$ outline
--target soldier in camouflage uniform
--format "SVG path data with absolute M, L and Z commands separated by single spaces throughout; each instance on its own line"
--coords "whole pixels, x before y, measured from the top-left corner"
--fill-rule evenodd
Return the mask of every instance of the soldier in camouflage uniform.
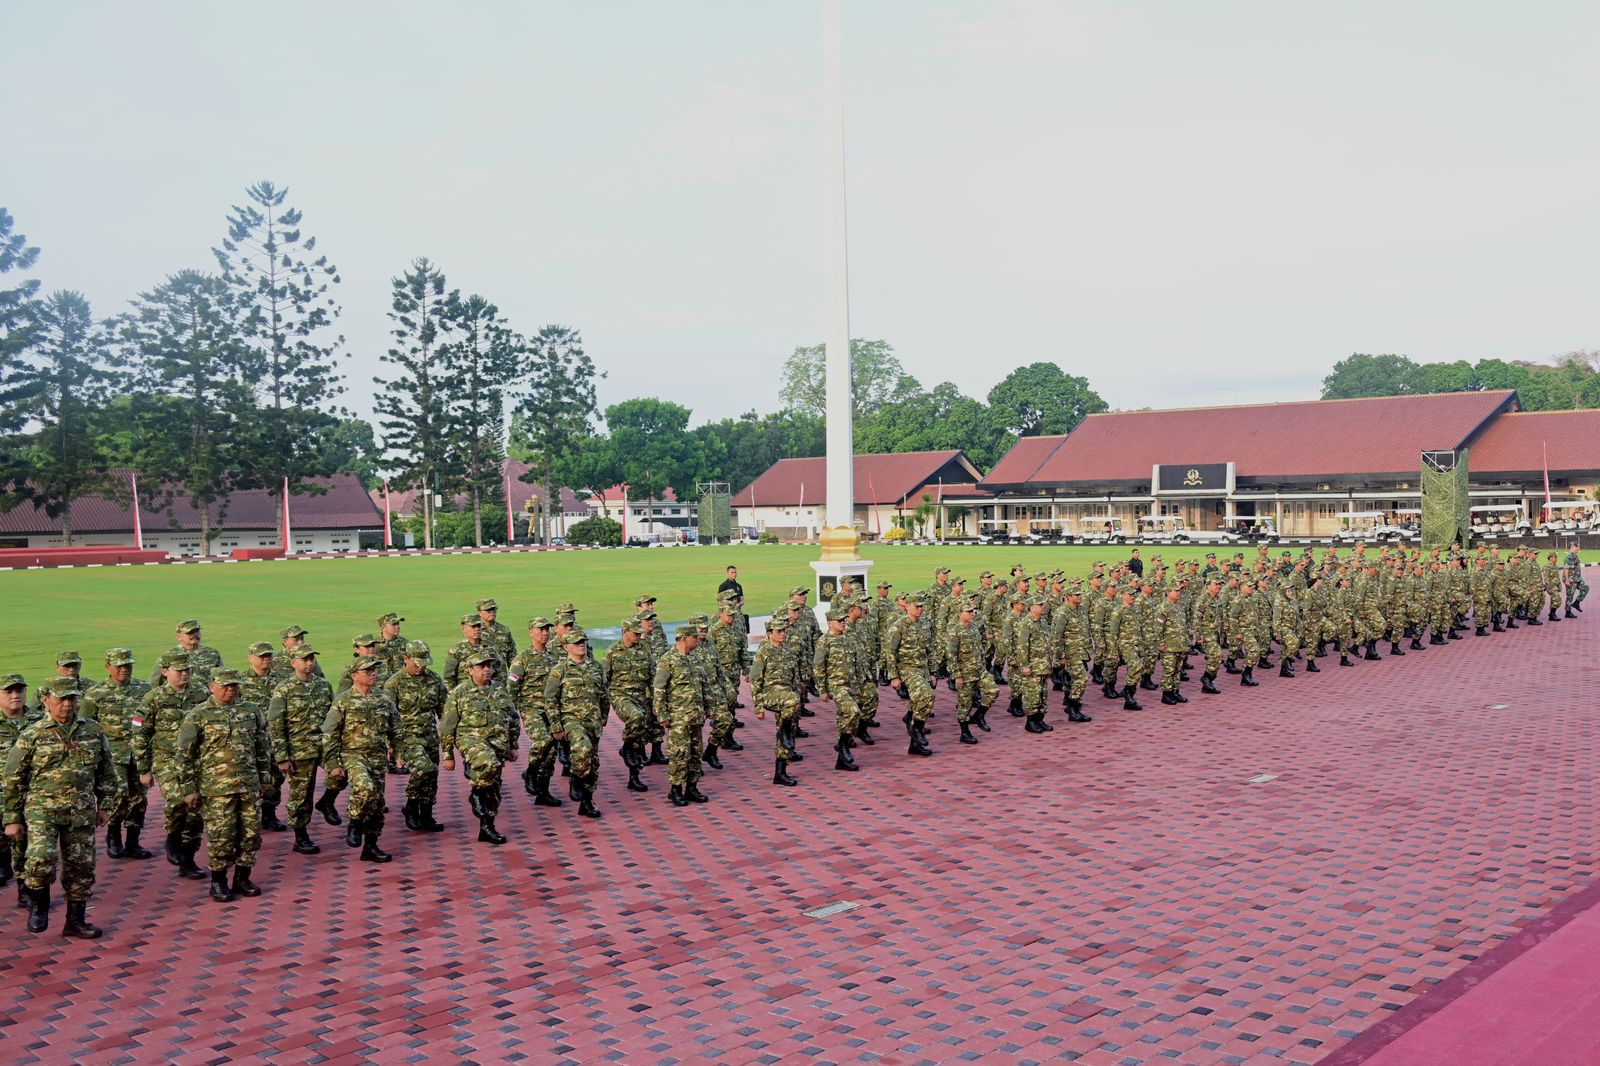
M 848 610 L 836 602 L 827 613 L 828 630 L 818 639 L 813 655 L 813 675 L 818 681 L 821 698 L 834 702 L 836 710 L 836 770 L 855 771 L 859 769 L 851 753 L 855 735 L 859 727 L 860 710 L 856 697 L 861 673 L 856 644 L 846 636 Z
M 687 625 L 678 629 L 673 648 L 658 661 L 652 684 L 652 702 L 655 715 L 665 728 L 668 759 L 669 801 L 680 808 L 690 802 L 707 802 L 697 785 L 701 772 L 701 741 L 707 706 L 704 677 L 691 656 L 698 640 L 697 630 Z M 759 669 L 764 663 L 759 653 L 756 666 L 751 673 L 758 717 L 762 714 Z
M 290 677 L 274 689 L 268 708 L 269 741 L 280 772 L 288 783 L 287 815 L 295 840 L 293 850 L 302 854 L 317 854 L 321 848 L 311 840 L 307 829 L 313 808 L 321 813 L 329 825 L 340 825 L 342 820 L 334 805 L 339 788 L 330 778 L 322 796 L 312 807 L 317 771 L 322 756 L 321 730 L 334 697 L 331 687 L 326 680 L 313 675 L 317 652 L 307 644 L 292 649 L 289 658 L 293 665 Z
M 193 861 L 199 846 L 202 826 L 198 813 L 183 805 L 183 770 L 176 742 L 188 710 L 208 699 L 204 686 L 192 680 L 187 653 L 170 651 L 157 660 L 163 683 L 146 694 L 133 721 L 133 752 L 141 783 L 147 788 L 153 783 L 159 783 L 164 803 L 165 854 L 168 862 L 177 866 L 181 877 L 202 881 L 207 877 Z
M 1148 622 L 1154 651 L 1162 665 L 1161 702 L 1166 705 L 1174 705 L 1188 702 L 1179 689 L 1184 658 L 1191 645 L 1186 618 L 1180 604 L 1181 590 L 1173 584 L 1151 613 Z
M 653 679 L 655 667 L 670 649 L 655 610 L 647 607 L 640 610 L 636 616 L 641 625 L 641 641 L 649 652 Z M 650 754 L 644 765 L 668 765 L 668 759 L 664 751 L 665 730 L 663 724 L 656 717 L 652 702 L 650 707 L 648 739 L 650 743 Z
M 56 677 L 70 680 L 79 687 L 80 697 L 88 688 L 81 677 L 82 663 L 82 656 L 75 650 L 59 652 L 56 658 Z M 43 702 L 43 691 L 42 686 L 36 692 L 34 702 L 28 709 L 28 716 L 30 721 L 43 717 L 45 710 Z
M 887 662 L 891 686 L 908 698 L 909 708 L 904 718 L 910 740 L 908 754 L 922 756 L 933 754 L 926 744 L 925 724 L 933 706 L 933 692 L 929 673 L 931 665 L 927 630 L 922 621 L 926 605 L 924 593 L 913 593 L 906 599 L 906 613 L 891 626 L 887 650 Z
M 441 678 L 432 670 L 431 650 L 424 641 L 407 641 L 400 669 L 390 675 L 383 686 L 385 694 L 395 704 L 399 722 L 398 754 L 408 771 L 406 802 L 403 809 L 404 823 L 412 831 L 437 832 L 445 828 L 434 817 L 441 752 L 439 726 L 448 693 Z
M 498 656 L 497 648 L 484 639 L 482 618 L 475 612 L 461 615 L 460 626 L 464 638 L 455 643 L 447 652 L 441 676 L 446 685 L 451 689 L 465 680 L 464 659 L 486 650 Z M 507 661 L 499 660 L 494 678 L 502 681 L 507 675 Z
M 977 738 L 971 733 L 971 725 L 976 724 L 984 731 L 990 731 L 986 718 L 988 710 L 998 696 L 999 689 L 985 665 L 983 636 L 975 621 L 980 604 L 971 597 L 958 602 L 956 620 L 948 635 L 945 658 L 957 692 L 956 702 L 960 744 L 977 744 Z
M 290 625 L 281 631 L 281 650 L 274 656 L 273 673 L 275 683 L 279 684 L 295 676 L 293 653 L 295 648 L 306 645 L 309 631 L 297 625 Z M 313 658 L 312 676 L 320 679 L 325 677 L 321 664 Z
M 654 608 L 656 597 L 646 594 L 635 599 L 634 604 L 641 622 L 646 623 L 642 635 L 654 661 L 658 662 L 671 648 L 664 631 L 660 624 Z
M 1588 587 L 1583 575 L 1581 558 L 1576 548 L 1569 547 L 1563 559 L 1565 573 L 1566 600 L 1564 617 L 1571 618 L 1582 611 L 1581 604 L 1588 592 Z
M 1085 606 L 1082 586 L 1076 581 L 1066 587 L 1063 607 L 1058 616 L 1051 638 L 1053 653 L 1066 674 L 1063 702 L 1069 721 L 1080 724 L 1093 720 L 1082 711 L 1082 698 L 1089 681 L 1088 663 L 1091 657 L 1089 616 Z
M 119 786 L 118 798 L 108 817 L 106 837 L 106 853 L 109 858 L 141 860 L 151 858 L 153 854 L 139 844 L 147 807 L 147 789 L 141 784 L 133 755 L 133 721 L 149 688 L 146 683 L 133 677 L 134 656 L 128 648 L 112 648 L 106 654 L 105 662 L 108 679 L 92 687 L 79 700 L 78 715 L 100 724 L 111 750 Z
M 716 661 L 719 668 L 721 695 L 714 688 L 711 712 L 711 726 L 704 758 L 708 765 L 721 768 L 717 758 L 718 749 L 741 751 L 743 746 L 734 737 L 736 703 L 741 680 L 748 672 L 748 643 L 732 599 L 726 596 L 719 599 L 717 618 L 708 627 L 709 644 L 707 651 Z
M 191 619 L 179 623 L 175 629 L 177 644 L 168 654 L 185 654 L 190 665 L 191 678 L 203 691 L 211 672 L 224 666 L 220 651 L 202 643 L 202 630 L 199 621 Z M 158 666 L 150 680 L 151 687 L 159 687 L 162 680 L 162 669 Z
M 397 674 L 403 669 L 407 646 L 409 642 L 401 633 L 401 625 L 406 619 L 393 611 L 381 616 L 378 620 L 380 642 L 378 654 L 386 666 L 389 675 Z
M 1050 676 L 1054 667 L 1052 652 L 1050 626 L 1045 614 L 1047 604 L 1045 595 L 1035 594 L 1027 599 L 1028 613 L 1013 626 L 1011 656 L 1015 667 L 1011 675 L 1013 687 L 1019 692 L 1026 721 L 1025 728 L 1028 733 L 1053 732 L 1053 727 L 1045 719 L 1045 702 Z
M 1206 580 L 1206 587 L 1195 601 L 1194 638 L 1204 658 L 1201 692 L 1205 694 L 1221 694 L 1215 680 L 1225 655 L 1223 646 L 1225 609 L 1221 595 L 1220 570 L 1212 567 Z M 1215 555 L 1208 555 L 1208 559 L 1214 559 Z
M 570 747 L 570 772 L 569 795 L 579 803 L 578 815 L 597 819 L 601 815 L 592 802 L 598 779 L 599 743 L 608 716 L 608 696 L 604 669 L 589 653 L 586 634 L 579 628 L 563 635 L 563 649 L 567 657 L 552 668 L 546 679 L 544 694 L 547 709 L 552 721 L 558 721 Z
M 1259 627 L 1265 597 L 1257 594 L 1254 580 L 1242 579 L 1239 586 L 1239 595 L 1230 604 L 1229 615 L 1226 623 L 1231 646 L 1244 664 L 1240 682 L 1242 686 L 1253 687 L 1259 684 L 1253 677 L 1254 668 L 1266 654 L 1260 644 Z M 1265 608 L 1270 611 L 1270 604 Z
M 1120 586 L 1119 603 L 1111 613 L 1107 626 L 1107 639 L 1115 654 L 1105 673 L 1108 689 L 1115 690 L 1118 668 L 1125 666 L 1126 672 L 1121 690 L 1125 709 L 1134 710 L 1143 709 L 1136 698 L 1139 685 L 1147 669 L 1143 659 L 1143 643 L 1134 587 L 1130 584 Z
M 856 595 L 846 605 L 845 637 L 854 645 L 857 665 L 856 690 L 856 702 L 859 710 L 855 738 L 870 746 L 875 743 L 870 734 L 870 730 L 879 726 L 876 720 L 879 701 L 877 688 L 878 678 L 877 648 L 881 647 L 877 635 L 867 630 L 866 613 L 870 605 L 865 596 Z
M 240 671 L 241 682 L 238 703 L 256 706 L 265 721 L 270 708 L 272 694 L 278 683 L 273 670 L 275 656 L 273 647 L 265 641 L 251 644 L 247 651 L 247 669 Z M 277 818 L 276 809 L 282 800 L 283 776 L 274 758 L 270 763 L 266 781 L 267 787 L 261 792 L 260 809 L 260 829 L 278 832 L 284 831 L 289 827 Z
M 76 715 L 79 690 L 75 680 L 57 677 L 41 686 L 46 715 L 23 730 L 6 758 L 0 778 L 0 822 L 8 839 L 20 839 L 26 830 L 27 845 L 20 880 L 27 893 L 29 932 L 39 933 L 47 929 L 50 884 L 55 880 L 58 861 L 68 911 L 63 936 L 84 939 L 99 938 L 101 931 L 87 922 L 84 912 L 95 881 L 95 826 L 104 823 L 119 791 L 111 751 L 99 724 Z
M 26 700 L 26 682 L 21 674 L 0 675 L 0 768 L 24 729 L 33 723 L 25 714 Z M 0 888 L 23 870 L 26 845 L 25 830 L 17 836 L 0 840 Z M 23 881 L 17 877 L 18 907 L 28 907 L 29 893 Z
M 1547 563 L 1543 570 L 1543 589 L 1548 597 L 1548 621 L 1553 622 L 1562 620 L 1557 610 L 1563 603 L 1562 571 L 1557 553 L 1553 550 L 1547 554 Z
M 643 628 L 639 618 L 631 617 L 621 622 L 621 639 L 608 649 L 604 657 L 605 676 L 612 709 L 624 726 L 620 755 L 629 772 L 627 790 L 639 792 L 649 791 L 640 778 L 640 772 L 649 759 L 644 747 L 650 735 L 652 720 L 650 708 L 654 666 L 649 648 L 643 642 Z
M 390 674 L 386 658 L 380 654 L 380 642 L 376 634 L 362 633 L 352 638 L 352 655 L 350 660 L 343 668 L 335 688 L 335 694 L 342 693 L 351 687 L 351 677 L 356 662 L 363 658 L 371 658 L 378 664 L 376 672 L 376 683 L 381 689 Z
M 470 677 L 449 691 L 439 732 L 445 771 L 454 771 L 454 752 L 460 750 L 471 788 L 468 805 L 481 824 L 478 841 L 500 846 L 508 839 L 497 831 L 495 820 L 500 806 L 504 765 L 515 760 L 520 736 L 517 712 L 505 688 L 492 680 L 498 656 L 486 648 L 469 657 L 465 664 Z
M 1273 629 L 1282 651 L 1279 670 L 1279 677 L 1296 677 L 1293 665 L 1298 653 L 1303 621 L 1302 612 L 1303 608 L 1298 593 L 1298 586 L 1292 583 L 1285 583 L 1278 598 L 1273 605 Z
M 1476 636 L 1488 636 L 1487 626 L 1493 621 L 1498 630 L 1498 620 L 1493 618 L 1492 601 L 1492 584 L 1487 555 L 1479 555 L 1475 560 L 1471 573 L 1470 590 L 1473 607 L 1473 622 Z
M 482 640 L 497 653 L 502 668 L 516 657 L 517 649 L 513 634 L 509 627 L 497 621 L 498 606 L 495 600 L 491 598 L 477 600 L 475 607 L 479 618 L 482 623 Z M 503 681 L 504 674 L 503 670 L 496 677 Z
M 545 680 L 560 660 L 555 650 L 549 647 L 554 624 L 545 616 L 537 616 L 529 621 L 529 647 L 512 662 L 508 676 L 509 692 L 521 716 L 529 745 L 528 763 L 523 775 L 524 790 L 532 797 L 536 806 L 561 807 L 563 802 L 551 794 L 549 788 L 556 762 L 558 743 L 564 737 L 559 720 L 547 714 L 544 696 Z
M 256 705 L 239 702 L 240 672 L 221 668 L 214 673 L 208 686 L 211 698 L 187 712 L 177 740 L 184 804 L 191 809 L 199 807 L 205 831 L 213 902 L 230 902 L 235 896 L 254 897 L 262 894 L 250 878 L 261 843 L 259 795 L 269 787 L 270 749 L 267 738 L 265 716 Z M 231 886 L 227 877 L 230 866 L 235 870 Z
M 360 860 L 382 863 L 393 857 L 377 845 L 384 825 L 385 806 L 384 785 L 389 756 L 398 746 L 398 715 L 393 702 L 376 687 L 377 661 L 368 657 L 356 662 L 350 689 L 334 698 L 322 726 L 322 764 L 329 779 L 348 782 L 350 793 L 346 810 L 348 820 L 346 844 L 361 849 Z

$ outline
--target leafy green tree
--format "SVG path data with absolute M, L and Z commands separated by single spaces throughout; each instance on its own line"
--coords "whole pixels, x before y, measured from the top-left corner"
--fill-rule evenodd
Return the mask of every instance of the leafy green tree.
M 786 411 L 761 415 L 749 410 L 736 419 L 726 418 L 697 427 L 693 432 L 702 443 L 706 476 L 726 481 L 736 493 L 780 459 L 825 455 L 825 429 L 823 420 L 817 416 Z
M 445 275 L 426 258 L 417 258 L 403 275 L 392 279 L 391 334 L 395 343 L 381 359 L 396 368 L 396 377 L 376 380 L 380 390 L 373 404 L 384 433 L 384 443 L 402 482 L 422 490 L 424 547 L 433 548 L 433 493 L 452 480 L 456 473 L 454 441 L 454 385 L 449 376 L 449 363 L 442 351 L 457 340 L 456 308 L 459 304 L 458 293 L 447 292 Z
M 988 403 L 1005 430 L 1018 436 L 1049 435 L 1070 433 L 1089 414 L 1109 410 L 1106 402 L 1089 384 L 1086 378 L 1067 374 L 1056 363 L 1040 361 L 1017 368 L 992 388 L 987 397 Z
M 622 527 L 618 522 L 606 517 L 597 515 L 577 522 L 567 529 L 566 541 L 570 544 L 616 547 L 622 545 Z
M 1417 364 L 1405 356 L 1393 354 L 1372 355 L 1361 353 L 1355 353 L 1336 364 L 1323 382 L 1322 399 L 1333 399 L 1403 395 L 1417 392 Z
M 526 344 L 521 379 L 522 400 L 513 418 L 513 447 L 521 451 L 517 457 L 531 466 L 524 479 L 543 488 L 538 494 L 538 523 L 543 542 L 549 544 L 551 504 L 562 486 L 605 488 L 561 478 L 558 472 L 568 467 L 591 434 L 597 404 L 595 383 L 597 376 L 592 359 L 585 353 L 580 332 L 568 327 L 550 323 Z
M 606 448 L 599 452 L 600 470 L 627 484 L 632 495 L 643 495 L 647 502 L 646 516 L 652 514 L 653 501 L 671 487 L 681 501 L 689 499 L 695 482 L 701 476 L 704 452 L 700 440 L 686 429 L 691 411 L 678 404 L 649 397 L 627 400 L 608 407 L 604 413 L 609 435 Z
M 187 269 L 133 299 L 131 309 L 116 321 L 122 361 L 130 370 L 136 397 L 129 424 L 136 466 L 152 480 L 152 497 L 158 501 L 181 489 L 200 516 L 203 553 L 210 554 L 211 541 L 224 528 L 229 497 L 235 491 L 264 485 L 249 436 L 240 429 L 250 424 L 255 402 L 254 387 L 262 368 L 240 330 L 241 315 L 230 286 L 218 276 Z
M 382 450 L 378 444 L 372 424 L 365 419 L 352 417 L 342 419 L 322 440 L 323 455 L 321 461 L 326 468 L 335 472 L 353 475 L 369 490 L 378 487 L 382 482 L 379 472 Z
M 38 332 L 30 311 L 41 282 L 26 277 L 15 284 L 0 283 L 0 511 L 10 509 L 26 492 L 27 467 L 20 454 L 18 437 L 27 419 L 12 373 L 21 365 L 23 353 L 32 346 Z M 39 248 L 28 245 L 25 235 L 14 232 L 14 217 L 0 206 L 0 275 L 30 270 L 38 260 Z
M 856 339 L 850 341 L 851 357 L 852 401 L 854 417 L 858 419 L 891 398 L 904 371 L 890 344 L 883 340 Z M 825 344 L 806 347 L 796 347 L 786 360 L 781 373 L 780 399 L 786 410 L 819 418 L 825 415 Z
M 474 547 L 483 545 L 482 505 L 485 499 L 504 499 L 501 471 L 504 454 L 504 413 L 507 387 L 517 378 L 524 343 L 511 330 L 495 305 L 476 293 L 460 301 L 455 310 L 458 339 L 443 350 L 448 373 L 455 386 L 456 403 L 455 418 L 460 456 L 460 481 L 469 498 L 473 517 Z

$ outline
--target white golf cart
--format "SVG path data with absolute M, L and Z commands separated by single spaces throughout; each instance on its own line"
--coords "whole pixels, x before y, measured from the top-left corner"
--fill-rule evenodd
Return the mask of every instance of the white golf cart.
M 1518 535 L 1529 526 L 1520 506 L 1513 504 L 1477 505 L 1469 508 L 1469 517 L 1472 533 L 1480 537 L 1497 537 Z
M 1244 541 L 1249 542 L 1275 540 L 1279 537 L 1274 517 L 1266 515 L 1249 515 L 1227 514 L 1224 519 L 1224 541 L 1232 537 L 1232 542 Z
M 1071 520 L 1066 518 L 1036 518 L 1028 520 L 1027 542 L 1036 545 L 1063 544 L 1072 543 L 1074 539 L 1071 532 Z
M 983 519 L 978 521 L 978 538 L 981 544 L 1006 544 L 1017 543 L 1023 539 L 1023 535 L 1020 531 L 1019 519 Z
M 1149 514 L 1140 517 L 1139 522 L 1140 527 L 1139 540 L 1145 543 L 1165 543 L 1180 544 L 1189 542 L 1191 538 L 1182 516 L 1174 514 Z
M 1127 537 L 1123 530 L 1120 518 L 1112 514 L 1080 516 L 1076 521 L 1078 532 L 1077 539 L 1079 543 L 1090 544 L 1127 543 Z
M 1553 501 L 1547 505 L 1550 517 L 1543 524 L 1542 529 L 1547 532 L 1558 533 L 1569 533 L 1588 532 L 1596 527 L 1596 500 L 1579 500 Z

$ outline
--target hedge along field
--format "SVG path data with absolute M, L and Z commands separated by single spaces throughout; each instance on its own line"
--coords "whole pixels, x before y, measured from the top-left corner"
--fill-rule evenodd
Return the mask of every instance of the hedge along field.
M 376 631 L 376 617 L 393 609 L 407 618 L 402 632 L 430 643 L 438 659 L 459 636 L 458 620 L 482 596 L 498 600 L 501 618 L 524 647 L 527 620 L 566 600 L 578 605 L 580 625 L 614 628 L 631 611 L 634 598 L 645 591 L 657 596 L 660 616 L 674 621 L 715 607 L 714 592 L 729 564 L 738 566 L 750 614 L 766 614 L 797 585 L 813 588 L 814 545 L 742 545 L 468 555 L 396 555 L 377 557 L 0 572 L 0 672 L 21 671 L 32 685 L 54 673 L 54 656 L 63 649 L 77 649 L 85 658 L 84 677 L 97 681 L 104 676 L 103 654 L 111 646 L 131 647 L 137 656 L 136 676 L 148 677 L 156 656 L 174 646 L 175 623 L 193 617 L 203 622 L 205 643 L 217 647 L 230 666 L 245 666 L 245 649 L 253 640 L 269 640 L 276 648 L 280 629 L 293 623 L 306 627 L 331 674 L 350 656 L 353 635 Z M 948 566 L 975 588 L 980 571 L 1008 572 L 1019 561 L 1033 572 L 1061 568 L 1071 576 L 1086 575 L 1094 562 L 1127 559 L 1129 546 L 916 546 L 866 546 L 863 555 L 874 562 L 868 585 L 887 579 L 899 589 L 928 587 L 937 566 Z M 1202 558 L 1209 549 L 1228 559 L 1236 548 L 1144 545 L 1142 557 Z

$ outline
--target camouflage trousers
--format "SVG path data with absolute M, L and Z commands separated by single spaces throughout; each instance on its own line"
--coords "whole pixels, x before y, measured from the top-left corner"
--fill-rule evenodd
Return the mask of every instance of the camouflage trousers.
M 192 809 L 181 801 L 184 795 L 182 778 L 173 762 L 166 758 L 159 758 L 154 761 L 152 772 L 161 793 L 163 801 L 163 828 L 165 833 L 176 836 L 180 843 L 186 846 L 199 844 L 202 832 L 202 821 L 198 810 Z
M 1080 700 L 1087 687 L 1089 676 L 1088 668 L 1083 660 L 1072 655 L 1067 660 L 1065 664 L 1068 680 L 1066 696 L 1073 700 Z
M 285 779 L 288 787 L 286 812 L 287 822 L 292 829 L 304 829 L 309 824 L 313 809 L 318 763 L 313 760 L 299 760 L 291 763 L 291 769 Z
M 199 805 L 205 830 L 208 867 L 213 873 L 223 871 L 234 864 L 253 868 L 261 845 L 260 817 L 260 802 L 257 793 L 239 793 L 230 795 L 201 797 Z
M 836 731 L 842 736 L 854 735 L 861 720 L 860 706 L 851 692 L 834 690 L 830 685 L 829 695 L 835 704 Z
M 1120 649 L 1118 658 L 1126 668 L 1124 680 L 1124 685 L 1137 685 L 1146 678 L 1148 669 L 1145 661 L 1140 655 L 1138 649 L 1129 646 Z M 1115 680 L 1115 670 L 1107 680 Z
M 613 697 L 612 708 L 623 725 L 623 734 L 622 738 L 624 743 L 644 743 L 651 740 L 653 722 L 650 710 L 645 704 L 633 699 Z
M 1282 649 L 1282 655 L 1285 660 L 1293 660 L 1301 649 L 1300 634 L 1298 630 L 1290 630 L 1279 635 L 1279 643 Z M 1398 635 L 1404 623 L 1398 623 L 1400 627 L 1392 631 Z
M 424 806 L 433 806 L 437 798 L 437 787 L 441 752 L 438 735 L 435 729 L 403 731 L 399 741 L 399 752 L 404 765 L 409 772 L 405 792 L 407 801 Z
M 578 781 L 594 782 L 598 772 L 598 741 L 604 726 L 602 721 L 598 726 L 588 715 L 581 713 L 563 715 L 563 728 L 566 734 L 569 752 L 569 768 L 571 776 Z
M 1454 614 L 1447 600 L 1442 598 L 1431 607 L 1429 620 L 1433 635 L 1438 636 L 1444 636 L 1454 623 Z
M 697 783 L 701 776 L 702 757 L 704 748 L 703 735 L 704 715 L 699 713 L 680 712 L 671 716 L 666 723 L 665 749 L 669 761 L 668 770 L 669 785 L 686 787 Z M 796 716 L 798 716 L 798 696 L 796 699 Z
M 1489 626 L 1492 621 L 1492 601 L 1488 593 L 1480 594 L 1473 597 L 1473 618 L 1475 626 Z
M 1040 668 L 1031 668 L 1029 674 L 1023 674 L 1021 667 L 1015 667 L 1010 674 L 1010 685 L 1014 694 L 1020 697 L 1023 710 L 1029 715 L 1042 711 L 1045 699 L 1045 687 L 1048 680 L 1048 667 Z
M 798 693 L 778 686 L 768 686 L 756 704 L 759 710 L 772 713 L 775 727 L 775 734 L 783 731 L 783 726 L 792 726 L 800 720 L 801 699 Z M 783 742 L 775 737 L 775 759 L 786 759 L 788 752 Z
M 95 879 L 95 846 L 96 828 L 93 821 L 86 825 L 68 825 L 43 816 L 24 814 L 27 844 L 19 876 L 22 883 L 34 890 L 48 888 L 56 878 L 58 861 L 65 898 L 71 901 L 85 901 L 90 898 Z
M 1201 648 L 1204 658 L 1204 673 L 1214 678 L 1222 667 L 1222 664 L 1226 654 L 1219 641 L 1213 636 L 1202 641 Z
M 1168 693 L 1177 693 L 1180 684 L 1184 657 L 1184 650 L 1166 650 L 1161 654 L 1162 674 L 1161 685 L 1163 690 Z
M 358 752 L 346 751 L 343 756 L 342 764 L 349 793 L 346 810 L 348 818 L 362 824 L 366 831 L 376 835 L 384 826 L 385 802 L 384 790 L 387 765 L 387 753 L 369 755 Z
M 286 779 L 277 766 L 276 760 L 270 766 L 269 776 L 266 782 L 268 788 L 261 798 L 261 803 L 269 810 L 274 810 L 282 801 L 284 784 Z
M 860 721 L 871 722 L 875 721 L 879 704 L 879 697 L 875 674 L 864 679 L 859 687 L 857 695 L 857 701 L 860 717 Z
M 1243 662 L 1246 667 L 1254 667 L 1258 662 L 1262 653 L 1262 648 L 1254 630 L 1246 630 L 1235 638 L 1233 645 L 1234 652 Z
M 733 683 L 723 685 L 719 691 L 713 693 L 712 705 L 709 709 L 709 744 L 721 746 L 733 737 L 735 716 L 734 704 L 737 702 L 738 684 L 737 678 Z
M 1355 620 L 1357 639 L 1362 642 L 1380 639 L 1384 632 L 1385 624 L 1382 616 L 1374 607 L 1358 612 Z
M 1587 595 L 1588 587 L 1582 576 L 1581 571 L 1574 576 L 1570 570 L 1566 587 L 1566 606 L 1570 608 L 1578 606 Z
M 934 695 L 929 676 L 920 670 L 901 677 L 906 692 L 913 721 L 920 724 L 926 721 L 933 708 Z
M 463 769 L 471 787 L 480 791 L 487 812 L 491 817 L 498 812 L 501 794 L 505 758 L 501 751 L 483 739 L 477 738 L 458 738 L 458 746 L 464 765 Z
M 1336 615 L 1332 615 L 1325 617 L 1322 630 L 1322 639 L 1330 643 L 1342 655 L 1349 646 L 1352 640 L 1353 619 L 1347 614 Z
M 557 755 L 558 743 L 553 736 L 543 711 L 524 710 L 522 715 L 528 751 L 528 761 L 525 773 L 530 777 L 553 774 Z
M 989 673 L 980 671 L 976 677 L 957 679 L 956 704 L 957 719 L 958 723 L 964 724 L 970 721 L 974 710 L 985 710 L 993 705 L 998 696 L 999 688 Z
M 133 758 L 130 756 L 116 764 L 116 771 L 122 788 L 108 816 L 108 824 L 142 830 L 148 804 L 146 787 L 139 781 L 139 777 Z

